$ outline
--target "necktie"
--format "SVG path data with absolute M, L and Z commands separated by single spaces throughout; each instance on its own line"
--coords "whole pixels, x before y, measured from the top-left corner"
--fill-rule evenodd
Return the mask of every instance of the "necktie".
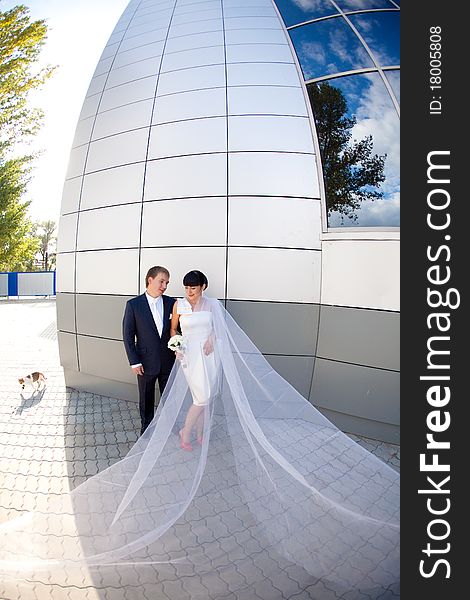
M 163 319 L 160 311 L 158 305 L 158 299 L 153 302 L 152 303 L 152 310 L 155 323 L 160 336 L 162 335 L 163 325 Z

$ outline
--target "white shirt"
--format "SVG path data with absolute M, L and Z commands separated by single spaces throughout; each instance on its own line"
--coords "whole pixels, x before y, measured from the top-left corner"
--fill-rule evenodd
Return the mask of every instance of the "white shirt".
M 162 335 L 163 325 L 163 313 L 164 315 L 163 297 L 160 295 L 159 297 L 155 298 L 145 292 L 146 297 L 156 326 L 160 336 Z M 141 363 L 137 363 L 139 364 L 131 365 L 131 368 L 141 366 Z
M 161 295 L 156 298 L 152 297 L 146 291 L 145 293 L 146 297 L 156 326 L 160 336 L 162 335 L 163 325 L 163 314 L 164 310 L 163 303 L 163 299 Z

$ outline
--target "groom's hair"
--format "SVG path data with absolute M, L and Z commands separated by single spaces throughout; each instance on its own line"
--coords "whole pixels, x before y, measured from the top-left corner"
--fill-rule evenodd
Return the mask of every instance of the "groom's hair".
M 150 277 L 154 278 L 160 273 L 161 273 L 165 274 L 168 278 L 170 277 L 170 273 L 169 272 L 165 267 L 161 266 L 152 266 L 148 271 L 146 275 L 145 282 L 145 286 L 148 287 L 149 281 L 148 281 Z

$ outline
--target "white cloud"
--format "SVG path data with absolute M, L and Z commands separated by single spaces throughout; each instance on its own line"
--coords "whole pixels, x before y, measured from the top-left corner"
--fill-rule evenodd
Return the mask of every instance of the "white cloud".
M 294 0 L 294 4 L 295 4 L 301 9 L 307 12 L 308 11 L 313 9 L 317 9 L 323 6 L 324 4 L 324 0 Z
M 362 203 L 360 211 L 360 225 L 362 226 L 391 227 L 389 226 L 400 227 L 400 194 L 397 192 L 385 200 L 366 201 Z
M 367 33 L 371 31 L 376 27 L 377 21 L 369 17 L 370 17 L 370 13 L 368 13 L 368 17 L 365 18 L 356 14 L 354 24 L 360 26 L 361 33 Z
M 388 52 L 386 44 L 383 44 L 378 34 L 381 30 L 380 21 L 372 15 L 374 14 L 368 12 L 366 16 L 355 16 L 354 24 L 357 28 L 374 55 L 375 60 L 382 65 L 391 65 L 396 63 Z
M 313 59 L 313 64 L 318 65 L 326 65 L 326 53 L 324 48 L 322 44 L 318 42 L 308 41 L 303 41 L 300 46 L 300 50 L 298 51 L 299 57 L 301 64 L 306 65 L 312 64 L 312 57 Z
M 342 0 L 342 9 L 346 11 L 347 10 L 356 10 L 367 9 L 371 8 L 370 1 L 371 0 Z
M 371 62 L 362 45 L 356 42 L 356 36 L 353 38 L 349 37 L 351 32 L 346 33 L 347 30 L 336 27 L 329 35 L 329 49 L 330 53 L 338 57 L 342 61 L 343 65 L 349 65 L 350 68 L 354 69 L 358 66 L 368 66 Z M 341 71 L 346 70 L 342 66 Z
M 350 48 L 348 46 L 348 38 L 344 30 L 337 28 L 333 31 L 335 32 L 330 32 L 329 39 L 329 48 L 331 53 L 340 58 L 342 62 L 350 63 L 353 64 L 354 62 L 350 52 Z
M 355 213 L 358 217 L 357 222 L 353 221 L 347 217 L 341 217 L 340 213 L 334 212 L 329 216 L 329 227 L 351 226 L 366 227 L 400 227 L 400 194 L 397 192 L 385 200 L 367 200 L 361 203 L 361 208 Z
M 353 139 L 361 139 L 368 135 L 372 135 L 374 143 L 373 152 L 381 155 L 387 154 L 385 165 L 386 182 L 381 186 L 387 197 L 399 190 L 400 180 L 400 128 L 398 116 L 387 91 L 381 79 L 376 75 L 368 75 L 367 77 L 371 83 L 367 95 L 362 97 L 356 113 L 357 122 L 352 131 Z

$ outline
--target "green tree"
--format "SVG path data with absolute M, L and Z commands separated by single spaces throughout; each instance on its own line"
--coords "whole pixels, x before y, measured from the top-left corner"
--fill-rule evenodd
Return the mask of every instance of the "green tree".
M 383 192 L 378 188 L 385 179 L 384 170 L 386 155 L 373 155 L 373 136 L 367 136 L 360 141 L 353 140 L 351 131 L 356 123 L 355 117 L 347 117 L 347 102 L 341 90 L 325 82 L 324 83 L 308 85 L 308 93 L 316 124 L 322 160 L 328 214 L 335 211 L 353 220 L 357 220 L 356 211 L 364 200 L 375 200 L 383 197 Z
M 19 5 L 6 12 L 0 12 L 0 150 L 1 154 L 19 141 L 23 141 L 36 133 L 41 123 L 42 111 L 28 105 L 28 95 L 31 90 L 39 88 L 51 75 L 55 68 L 48 66 L 38 70 L 37 65 L 41 50 L 46 40 L 47 28 L 44 20 L 31 21 L 28 8 L 23 5 Z
M 36 237 L 39 243 L 39 253 L 41 257 L 42 269 L 47 271 L 54 264 L 56 235 L 54 235 L 56 230 L 56 222 L 52 220 L 47 220 L 35 223 L 34 228 L 34 237 Z
M 33 236 L 32 224 L 27 216 L 28 202 L 20 202 L 27 185 L 29 169 L 27 163 L 27 158 L 21 159 L 10 159 L 0 164 L 0 271 L 21 271 L 30 267 L 39 248 L 39 240 Z
M 37 132 L 41 124 L 42 112 L 29 105 L 29 92 L 38 88 L 50 77 L 54 69 L 52 67 L 38 68 L 38 61 L 41 49 L 46 39 L 47 27 L 44 20 L 31 21 L 28 7 L 19 5 L 5 12 L 0 11 L 0 268 L 7 270 L 23 269 L 34 261 L 34 257 L 38 249 L 38 240 L 32 236 L 32 225 L 27 215 L 29 203 L 23 201 L 34 155 L 15 156 L 15 151 L 20 143 L 27 143 Z

